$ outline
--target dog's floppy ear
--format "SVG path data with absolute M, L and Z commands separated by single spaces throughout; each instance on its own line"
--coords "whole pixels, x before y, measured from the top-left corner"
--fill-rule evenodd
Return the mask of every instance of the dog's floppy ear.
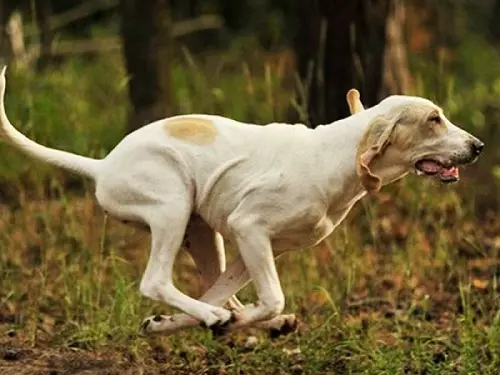
M 360 112 L 364 110 L 364 107 L 360 99 L 360 95 L 359 91 L 353 88 L 348 91 L 346 97 L 347 102 L 350 110 L 351 115 Z
M 381 178 L 376 175 L 371 171 L 370 166 L 376 157 L 382 155 L 387 147 L 390 143 L 390 138 L 396 124 L 396 120 L 390 120 L 381 116 L 374 119 L 365 133 L 361 142 L 358 148 L 356 164 L 356 171 L 364 188 L 369 192 L 375 192 L 381 189 Z

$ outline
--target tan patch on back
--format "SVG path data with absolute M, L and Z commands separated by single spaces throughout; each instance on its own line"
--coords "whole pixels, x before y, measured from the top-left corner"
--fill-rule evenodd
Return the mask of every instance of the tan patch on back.
M 207 145 L 212 143 L 215 139 L 217 135 L 217 129 L 212 121 L 200 118 L 186 117 L 169 120 L 168 119 L 165 125 L 165 129 L 169 135 L 178 139 L 200 145 Z

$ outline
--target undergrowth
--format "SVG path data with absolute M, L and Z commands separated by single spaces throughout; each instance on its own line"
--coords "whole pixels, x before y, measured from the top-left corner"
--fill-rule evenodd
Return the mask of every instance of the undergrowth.
M 179 373 L 306 373 L 442 374 L 460 373 L 495 374 L 500 365 L 500 301 L 498 291 L 500 234 L 496 166 L 500 158 L 493 146 L 500 136 L 490 123 L 500 119 L 500 113 L 493 99 L 499 95 L 499 75 L 483 77 L 478 67 L 475 81 L 469 84 L 453 75 L 440 76 L 438 100 L 453 121 L 487 141 L 486 153 L 479 163 L 467 169 L 459 186 L 440 186 L 435 182 L 411 176 L 362 201 L 329 239 L 331 247 L 285 255 L 278 263 L 289 311 L 297 311 L 303 323 L 298 333 L 271 341 L 262 332 L 253 332 L 260 338 L 256 346 L 248 349 L 244 344 L 248 333 L 243 332 L 215 341 L 207 331 L 198 328 L 169 337 L 147 340 L 137 336 L 139 322 L 149 314 L 173 312 L 167 307 L 141 297 L 137 288 L 148 256 L 149 236 L 105 217 L 94 201 L 90 184 L 71 189 L 71 176 L 27 159 L 6 145 L 0 147 L 0 190 L 2 197 L 0 220 L 0 335 L 33 347 L 66 347 L 93 350 L 112 347 L 137 366 L 150 364 Z M 13 69 L 8 71 L 7 110 L 12 122 L 24 133 L 46 145 L 102 158 L 124 136 L 127 108 L 126 77 L 120 58 L 112 55 L 89 61 L 71 60 L 44 75 Z M 296 78 L 274 66 L 221 62 L 206 66 L 186 51 L 174 70 L 175 87 L 181 113 L 218 113 L 244 121 L 263 123 L 285 120 L 294 103 L 292 89 Z M 176 283 L 190 294 L 199 295 L 201 291 L 194 265 L 184 253 L 178 259 Z M 436 67 L 416 63 L 419 93 L 432 98 L 436 83 L 428 72 Z M 249 287 L 240 294 L 244 301 L 251 301 L 256 297 Z M 166 357 L 158 357 L 158 346 Z M 464 42 L 464 50 L 473 47 Z

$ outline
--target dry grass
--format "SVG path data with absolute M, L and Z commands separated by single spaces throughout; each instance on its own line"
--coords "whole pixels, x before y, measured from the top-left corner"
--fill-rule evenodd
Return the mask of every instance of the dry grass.
M 498 187 L 493 168 L 499 157 L 491 146 L 479 164 L 469 168 L 458 186 L 440 186 L 435 182 L 412 176 L 361 202 L 330 238 L 333 251 L 319 249 L 287 255 L 279 261 L 279 270 L 287 299 L 287 311 L 296 311 L 303 322 L 299 332 L 273 341 L 263 332 L 251 332 L 259 338 L 255 348 L 244 347 L 249 332 L 242 332 L 217 341 L 201 327 L 166 338 L 144 339 L 137 336 L 138 325 L 146 315 L 172 310 L 139 296 L 138 283 L 148 255 L 149 235 L 105 218 L 93 199 L 91 186 L 58 171 L 28 161 L 2 145 L 0 158 L 9 161 L 0 167 L 0 189 L 4 198 L 0 211 L 0 365 L 1 374 L 202 374 L 291 374 L 347 373 L 388 374 L 495 374 L 500 365 L 500 301 L 498 293 L 500 230 L 497 208 Z M 92 66 L 74 62 L 36 82 L 28 72 L 13 72 L 7 95 L 9 112 L 20 128 L 46 143 L 92 155 L 104 155 L 122 136 L 124 115 L 123 72 L 108 61 L 98 61 Z M 215 78 L 187 73 L 186 69 L 201 69 L 192 61 L 188 68 L 177 67 L 176 79 L 185 112 L 223 113 L 243 120 L 265 122 L 282 118 L 292 102 L 290 92 L 279 89 L 281 77 L 268 68 L 257 74 L 246 65 L 239 66 L 244 74 L 231 74 L 220 68 Z M 179 257 L 175 281 L 190 294 L 199 295 L 200 287 L 192 261 L 184 254 Z M 254 300 L 253 289 L 247 288 L 240 295 L 244 301 Z M 56 91 L 72 87 L 73 97 L 66 98 Z M 102 109 L 109 99 L 115 106 L 104 115 Z M 100 79 L 105 71 L 109 79 L 105 86 Z M 475 131 L 480 136 L 489 131 L 479 127 Z M 80 123 L 88 118 L 90 126 Z M 84 75 L 85 82 L 75 83 Z

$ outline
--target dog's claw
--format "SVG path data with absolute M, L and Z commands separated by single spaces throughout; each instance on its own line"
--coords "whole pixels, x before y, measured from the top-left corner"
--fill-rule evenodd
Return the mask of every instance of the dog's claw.
M 226 335 L 229 330 L 230 324 L 236 322 L 237 318 L 235 314 L 235 310 L 231 309 L 231 313 L 230 317 L 227 321 L 223 322 L 219 321 L 214 324 L 210 326 L 206 326 L 205 322 L 200 322 L 200 326 L 204 328 L 208 328 L 211 330 L 213 337 L 218 337 Z
M 219 337 L 224 336 L 227 334 L 229 325 L 229 321 L 225 321 L 227 322 L 221 323 L 219 322 L 209 327 L 212 333 L 213 337 Z
M 297 331 L 297 330 L 299 326 L 299 320 L 296 318 L 292 320 L 286 319 L 282 326 L 279 328 L 273 328 L 269 330 L 269 336 L 271 339 L 275 339 L 281 336 L 284 336 Z
M 237 310 L 233 308 L 231 308 L 230 311 L 231 314 L 229 319 L 228 321 L 229 323 L 233 323 L 237 321 L 237 315 L 236 317 L 237 311 Z
M 164 318 L 160 315 L 155 315 L 152 319 L 153 321 L 158 322 L 162 321 L 163 319 Z
M 147 329 L 150 323 L 150 319 L 145 319 L 141 324 L 139 330 L 139 335 L 144 336 L 148 335 L 147 334 Z
M 139 331 L 139 335 L 142 336 L 149 336 L 150 334 L 154 333 L 154 325 L 159 323 L 161 322 L 168 317 L 161 315 L 156 315 L 147 318 L 143 320 L 140 326 Z M 171 316 L 170 319 L 172 320 Z

